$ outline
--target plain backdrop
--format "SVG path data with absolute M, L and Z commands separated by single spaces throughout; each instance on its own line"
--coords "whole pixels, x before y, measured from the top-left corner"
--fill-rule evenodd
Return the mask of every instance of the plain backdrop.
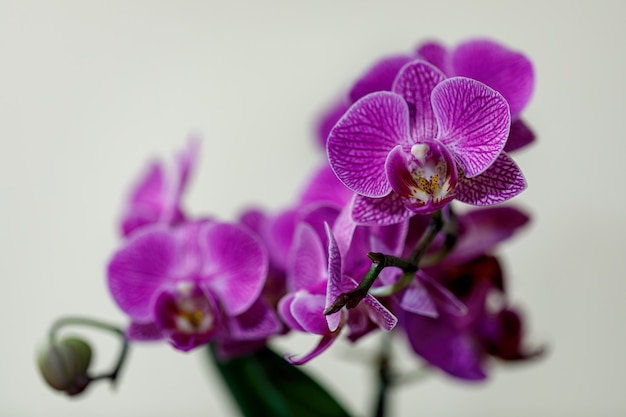
M 34 368 L 35 351 L 55 318 L 72 313 L 125 323 L 106 290 L 104 273 L 107 260 L 119 242 L 116 224 L 126 190 L 150 157 L 169 158 L 194 131 L 204 135 L 198 168 L 184 205 L 194 214 L 212 214 L 228 221 L 250 203 L 274 210 L 289 204 L 323 155 L 314 144 L 312 124 L 317 114 L 374 60 L 385 54 L 411 51 L 420 40 L 435 38 L 450 45 L 472 36 L 490 37 L 527 54 L 536 65 L 536 91 L 524 115 L 539 137 L 536 145 L 516 155 L 530 186 L 516 201 L 534 214 L 532 227 L 500 250 L 507 265 L 512 300 L 526 312 L 530 345 L 547 345 L 548 353 L 541 361 L 515 366 L 495 366 L 485 384 L 464 384 L 438 373 L 394 390 L 392 416 L 614 416 L 626 414 L 624 391 L 625 349 L 624 175 L 626 87 L 625 1 L 277 1 L 4 1 L 0 1 L 0 239 L 0 416 L 229 416 L 237 414 L 202 352 L 183 354 L 164 344 L 136 346 L 116 391 L 105 384 L 94 385 L 82 398 L 69 399 L 46 388 Z M 357 351 L 342 343 L 305 367 L 344 400 L 356 415 L 366 415 L 371 402 L 373 373 L 368 361 L 378 342 L 371 337 Z M 96 366 L 104 370 L 114 357 L 116 342 L 95 334 Z M 314 344 L 316 339 L 295 337 L 276 344 L 279 351 L 302 352 Z M 419 363 L 399 347 L 395 365 L 403 373 L 419 367 Z

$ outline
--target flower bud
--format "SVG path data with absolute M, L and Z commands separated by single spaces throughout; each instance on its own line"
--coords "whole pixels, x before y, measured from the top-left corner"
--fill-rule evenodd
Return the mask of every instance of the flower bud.
M 49 386 L 57 390 L 63 391 L 70 396 L 80 394 L 92 380 L 87 373 L 91 361 L 92 353 L 91 347 L 84 340 L 73 337 L 69 337 L 45 346 L 40 351 L 38 357 L 38 366 L 41 374 Z

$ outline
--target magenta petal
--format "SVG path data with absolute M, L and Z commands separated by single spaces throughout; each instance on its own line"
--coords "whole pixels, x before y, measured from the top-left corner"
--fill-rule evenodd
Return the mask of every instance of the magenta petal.
M 400 303 L 400 308 L 409 312 L 430 317 L 438 317 L 438 312 L 427 290 L 422 285 L 409 285 L 402 295 Z
M 407 155 L 403 151 L 401 146 L 396 146 L 389 154 L 385 165 L 385 169 L 389 183 L 394 191 L 398 194 L 406 197 L 411 196 L 414 192 L 413 190 L 419 187 L 416 181 L 408 167 Z
M 257 301 L 245 312 L 240 315 L 228 319 L 228 324 L 230 331 L 230 337 L 239 340 L 255 340 L 264 339 L 281 331 L 282 326 L 275 313 L 267 304 L 258 298 Z
M 349 104 L 346 99 L 341 99 L 328 108 L 319 118 L 317 122 L 316 129 L 317 137 L 319 145 L 324 149 L 326 148 L 327 139 L 331 130 L 334 126 L 349 108 Z
M 506 152 L 510 152 L 515 151 L 524 147 L 530 144 L 535 141 L 535 136 L 533 132 L 522 120 L 519 119 L 512 122 L 511 125 L 509 134 L 504 150 Z
M 326 161 L 323 166 L 317 171 L 306 186 L 300 198 L 300 205 L 305 205 L 313 203 L 320 203 L 333 204 L 340 208 L 345 206 L 351 199 L 353 193 L 342 183 L 338 179 Z
M 510 116 L 507 102 L 498 92 L 479 82 L 468 78 L 456 77 L 444 81 L 435 88 L 432 95 L 433 108 L 438 121 L 440 130 L 438 138 L 453 154 L 467 177 L 473 177 L 483 172 L 491 165 L 501 152 L 506 142 L 510 126 Z
M 157 161 L 153 161 L 150 165 L 137 184 L 135 185 L 131 195 L 128 199 L 127 206 L 121 220 L 121 227 L 123 235 L 127 236 L 133 231 L 143 226 L 163 220 L 169 205 L 171 203 L 170 198 L 167 194 L 167 187 L 164 169 L 163 165 Z
M 287 283 L 289 292 L 295 292 L 311 286 L 320 281 L 325 279 L 326 275 L 326 255 L 320 239 L 314 229 L 308 224 L 304 223 L 300 223 L 296 229 L 293 246 L 289 254 L 287 270 Z
M 323 312 L 325 308 L 325 296 L 320 294 L 310 294 L 304 291 L 298 291 L 290 305 L 291 314 L 294 318 L 307 332 L 322 335 L 330 332 L 325 316 Z
M 444 45 L 434 41 L 429 41 L 421 44 L 416 51 L 419 57 L 425 60 L 439 69 L 445 74 L 450 75 L 451 71 L 449 61 L 449 54 Z
M 509 156 L 503 152 L 489 168 L 487 171 L 476 177 L 472 178 L 468 178 L 463 175 L 459 175 L 456 191 L 458 200 L 469 204 L 481 206 L 494 204 L 506 201 L 522 192 L 526 187 L 526 182 L 522 173 L 519 168 Z
M 300 331 L 305 332 L 305 330 L 293 316 L 291 312 L 291 305 L 295 298 L 295 293 L 289 293 L 282 297 L 277 306 L 277 311 L 280 317 L 287 326 L 291 329 Z
M 176 242 L 168 231 L 153 228 L 147 232 L 139 233 L 129 240 L 124 247 L 116 252 L 108 266 L 108 284 L 112 297 L 122 310 L 134 319 L 141 321 L 152 318 L 151 304 L 153 296 L 162 284 L 172 279 L 171 270 L 176 262 Z
M 460 44 L 452 51 L 451 58 L 453 68 L 455 75 L 465 76 L 483 82 L 503 95 L 509 104 L 512 115 L 515 119 L 531 98 L 534 86 L 534 72 L 531 62 L 522 54 L 511 50 L 497 43 L 487 40 L 474 40 Z
M 425 61 L 420 60 L 416 60 L 404 66 L 398 75 L 393 85 L 392 91 L 402 96 L 408 105 L 412 120 L 413 136 L 414 142 L 421 142 L 427 140 L 431 140 L 436 137 L 438 129 L 430 98 L 434 88 L 447 77 L 438 69 Z
M 340 250 L 329 226 L 325 224 L 328 241 L 328 273 L 327 271 L 328 280 L 325 304 L 325 309 L 330 307 L 342 292 L 342 264 Z M 341 319 L 340 311 L 339 312 L 326 316 L 327 324 L 331 332 L 334 331 L 339 327 Z
M 352 210 L 352 214 L 353 220 L 359 224 L 366 225 L 375 225 L 382 226 L 396 224 L 406 220 L 411 217 L 414 213 L 406 208 L 402 197 L 392 191 L 389 195 L 381 198 L 372 198 L 356 195 L 353 201 Z
M 351 209 L 352 203 L 343 208 L 333 225 L 332 231 L 337 243 L 341 256 L 345 259 L 349 250 L 357 224 L 353 220 L 351 215 L 352 207 Z
M 431 299 L 435 304 L 439 312 L 444 312 L 450 315 L 460 317 L 465 316 L 468 312 L 468 307 L 454 295 L 451 291 L 421 270 L 417 272 L 416 277 L 420 283 L 427 291 Z
M 329 162 L 337 177 L 350 189 L 362 195 L 373 197 L 381 197 L 389 193 L 391 189 L 386 177 L 384 168 L 388 153 L 398 144 L 408 144 L 410 139 L 409 132 L 409 113 L 407 105 L 401 96 L 388 92 L 377 92 L 364 97 L 353 105 L 332 130 L 329 136 L 327 146 Z
M 202 272 L 203 279 L 212 291 L 217 294 L 222 306 L 227 314 L 232 316 L 240 314 L 247 310 L 258 297 L 265 282 L 268 268 L 268 258 L 265 250 L 256 237 L 240 226 L 216 223 L 207 227 L 202 243 L 204 243 L 204 268 Z
M 480 380 L 486 377 L 481 365 L 482 353 L 476 343 L 462 330 L 454 328 L 452 324 L 440 320 L 414 314 L 406 313 L 403 321 L 410 344 L 414 351 L 433 365 L 456 377 L 469 380 Z
M 331 333 L 323 336 L 320 340 L 317 346 L 309 353 L 305 355 L 299 359 L 295 359 L 295 355 L 286 355 L 284 359 L 293 365 L 302 365 L 321 354 L 331 346 L 337 337 L 337 333 Z
M 398 55 L 385 58 L 379 61 L 364 74 L 355 84 L 352 88 L 349 94 L 350 100 L 354 102 L 368 94 L 379 91 L 391 91 L 394 80 L 402 67 L 412 59 L 407 55 Z
M 131 340 L 138 341 L 151 341 L 162 340 L 165 336 L 161 327 L 152 322 L 143 323 L 137 322 L 131 322 L 125 333 L 127 337 Z
M 459 264 L 470 261 L 489 252 L 499 243 L 509 238 L 529 221 L 529 216 L 515 207 L 494 206 L 496 207 L 487 207 L 467 212 L 458 218 L 460 233 L 453 251 L 447 256 L 446 261 L 455 264 Z
M 380 328 L 385 331 L 391 331 L 397 324 L 398 320 L 394 314 L 393 314 L 374 297 L 368 294 L 362 301 L 368 306 L 368 315 L 371 320 Z

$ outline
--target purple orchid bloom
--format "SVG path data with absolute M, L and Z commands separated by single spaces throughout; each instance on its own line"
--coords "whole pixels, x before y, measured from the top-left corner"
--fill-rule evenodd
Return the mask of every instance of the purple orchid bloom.
M 185 150 L 176 156 L 175 165 L 169 173 L 165 165 L 159 161 L 155 160 L 151 162 L 142 176 L 133 188 L 127 200 L 120 224 L 120 228 L 123 236 L 128 236 L 134 231 L 145 226 L 156 223 L 163 223 L 171 225 L 177 224 L 186 219 L 181 207 L 181 199 L 194 166 L 199 144 L 199 139 L 191 138 Z
M 452 375 L 464 379 L 476 380 L 485 378 L 484 364 L 489 355 L 507 360 L 524 359 L 537 355 L 539 351 L 525 352 L 522 348 L 522 322 L 517 312 L 506 305 L 503 273 L 496 258 L 488 255 L 498 244 L 512 236 L 529 221 L 528 216 L 517 208 L 500 206 L 473 210 L 458 217 L 458 239 L 453 251 L 437 264 L 424 268 L 419 272 L 453 295 L 464 307 L 463 315 L 453 309 L 454 304 L 428 289 L 438 314 L 431 317 L 411 308 L 404 299 L 397 303 L 395 311 L 406 332 L 410 343 L 415 352 L 432 364 Z M 501 306 L 494 312 L 487 302 L 488 296 L 498 296 Z M 415 230 L 421 230 L 423 224 L 415 224 Z
M 515 360 L 528 359 L 539 355 L 541 350 L 525 351 L 522 345 L 522 328 L 521 319 L 517 312 L 506 305 L 503 286 L 503 275 L 497 259 L 491 256 L 482 256 L 471 261 L 444 269 L 440 268 L 436 277 L 468 307 L 465 315 L 449 314 L 444 308 L 439 316 L 435 318 L 416 314 L 400 309 L 396 312 L 413 350 L 431 364 L 455 377 L 468 380 L 481 380 L 486 378 L 485 366 L 490 355 L 506 360 Z M 487 301 L 489 296 L 499 296 L 502 306 L 493 312 Z
M 324 310 L 330 306 L 341 292 L 353 289 L 357 286 L 355 281 L 343 274 L 340 250 L 329 226 L 325 225 L 328 242 L 328 257 L 324 251 L 321 240 L 314 228 L 305 222 L 298 226 L 290 257 L 288 279 L 288 293 L 279 303 L 278 310 L 285 323 L 292 329 L 322 336 L 317 346 L 309 353 L 298 359 L 290 355 L 285 358 L 293 364 L 303 364 L 327 350 L 337 338 L 343 328 L 347 326 L 350 330 L 349 339 L 355 340 L 374 327 L 371 322 L 386 331 L 392 330 L 398 320 L 380 302 L 369 294 L 358 307 L 349 311 L 345 308 L 338 312 L 328 316 L 324 316 Z
M 447 79 L 443 73 L 429 63 L 417 60 L 405 65 L 396 78 L 391 92 L 379 92 L 370 94 L 357 101 L 339 121 L 329 135 L 327 146 L 329 162 L 336 175 L 346 186 L 357 194 L 353 203 L 352 216 L 357 223 L 384 225 L 398 223 L 416 214 L 431 213 L 442 208 L 454 198 L 473 205 L 487 205 L 504 201 L 516 195 L 525 188 L 525 181 L 518 167 L 503 151 L 510 125 L 509 107 L 505 99 L 494 90 L 475 80 L 459 77 Z
M 459 76 L 471 78 L 481 82 L 502 94 L 509 104 L 511 113 L 511 127 L 504 151 L 509 152 L 519 149 L 534 141 L 534 133 L 520 118 L 520 114 L 529 101 L 534 88 L 534 72 L 532 64 L 524 55 L 494 41 L 483 39 L 473 39 L 462 43 L 450 50 L 437 42 L 426 42 L 421 44 L 414 54 L 397 54 L 380 59 L 356 81 L 346 97 L 339 100 L 325 113 L 319 119 L 317 130 L 320 143 L 325 146 L 331 129 L 352 104 L 368 94 L 379 91 L 391 91 L 395 79 L 403 66 L 415 59 L 424 59 L 442 71 L 448 77 Z
M 222 223 L 204 221 L 180 224 L 176 229 L 159 224 L 144 228 L 131 236 L 114 255 L 108 266 L 108 285 L 114 300 L 131 319 L 131 325 L 128 331 L 129 338 L 141 340 L 167 339 L 175 348 L 186 351 L 221 337 L 239 340 L 260 340 L 280 331 L 281 326 L 273 311 L 258 297 L 265 282 L 268 261 L 266 251 L 255 236 L 240 226 Z

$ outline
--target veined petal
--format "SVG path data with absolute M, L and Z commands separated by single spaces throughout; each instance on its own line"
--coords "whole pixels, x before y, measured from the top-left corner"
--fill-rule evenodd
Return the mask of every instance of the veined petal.
M 327 139 L 331 130 L 348 109 L 350 104 L 347 99 L 342 98 L 327 108 L 325 112 L 320 115 L 317 122 L 316 129 L 317 137 L 319 145 L 324 149 L 326 148 Z
M 427 290 L 422 285 L 411 285 L 403 292 L 400 302 L 400 308 L 409 312 L 430 317 L 438 317 L 438 312 Z
M 412 59 L 409 55 L 397 55 L 384 58 L 372 66 L 353 86 L 349 94 L 350 99 L 354 102 L 368 94 L 379 91 L 391 91 L 394 80 L 402 67 Z
M 524 147 L 530 144 L 535 141 L 535 136 L 533 132 L 522 120 L 519 119 L 512 122 L 511 125 L 509 134 L 504 150 L 506 152 L 510 152 L 515 151 Z
M 454 74 L 471 78 L 483 82 L 503 95 L 508 102 L 514 119 L 521 112 L 531 98 L 534 86 L 534 72 L 531 62 L 522 54 L 511 50 L 495 42 L 485 39 L 468 41 L 459 45 L 451 52 L 451 62 Z
M 431 97 L 434 112 L 439 124 L 439 133 L 438 138 L 454 155 L 466 177 L 474 177 L 485 171 L 495 160 L 502 151 L 508 136 L 510 125 L 510 116 L 507 102 L 499 93 L 478 81 L 467 78 L 455 77 L 442 82 L 434 89 Z
M 313 285 L 318 282 L 325 279 L 326 275 L 326 255 L 320 239 L 314 229 L 308 224 L 304 223 L 300 223 L 296 229 L 293 246 L 289 254 L 287 270 L 287 283 L 289 292 L 295 292 Z
M 258 300 L 246 311 L 240 315 L 228 318 L 228 323 L 231 337 L 237 340 L 256 340 L 263 339 L 280 332 L 282 326 L 273 310 L 260 299 L 256 299 Z
M 470 261 L 489 252 L 499 243 L 509 238 L 529 221 L 529 215 L 514 207 L 496 206 L 492 207 L 485 207 L 467 212 L 458 218 L 460 233 L 453 251 L 446 257 L 446 262 L 459 264 Z
M 363 301 L 368 308 L 367 310 L 369 318 L 380 328 L 385 331 L 391 331 L 397 324 L 398 320 L 394 314 L 392 313 L 376 299 L 376 298 L 369 294 L 367 294 Z
M 171 271 L 176 264 L 177 256 L 176 240 L 166 229 L 158 228 L 152 228 L 146 232 L 142 231 L 126 242 L 125 246 L 115 253 L 108 266 L 108 284 L 112 297 L 122 310 L 134 319 L 140 321 L 144 321 L 151 318 L 152 314 L 151 305 L 153 296 L 161 286 L 169 281 L 173 281 Z
M 480 380 L 486 377 L 481 365 L 482 353 L 476 344 L 464 329 L 457 329 L 451 324 L 441 320 L 404 312 L 402 320 L 411 346 L 415 352 L 433 365 L 456 377 L 471 380 Z
M 439 69 L 447 75 L 451 75 L 451 71 L 449 61 L 449 54 L 445 46 L 435 41 L 430 41 L 420 44 L 416 51 L 419 57 L 425 60 Z
M 337 243 L 329 225 L 325 223 L 325 227 L 328 241 L 328 268 L 327 272 L 328 280 L 325 304 L 325 309 L 330 307 L 342 292 L 342 263 L 340 251 Z M 331 332 L 334 332 L 339 327 L 341 319 L 340 312 L 339 312 L 326 316 L 327 324 Z
M 402 96 L 408 105 L 411 122 L 411 126 L 413 130 L 413 143 L 427 140 L 431 140 L 437 136 L 438 128 L 430 98 L 434 88 L 446 78 L 444 74 L 434 66 L 422 60 L 416 60 L 409 63 L 402 68 L 393 85 L 392 91 Z
M 266 278 L 268 267 L 268 257 L 264 248 L 256 237 L 240 226 L 222 223 L 216 223 L 208 226 L 201 241 L 204 251 L 204 267 L 202 272 L 203 280 L 218 297 L 226 314 L 233 316 L 243 313 L 252 305 L 259 295 Z
M 279 300 L 277 307 L 277 311 L 280 317 L 287 326 L 291 329 L 300 331 L 305 332 L 305 330 L 300 324 L 293 316 L 291 312 L 291 305 L 295 299 L 296 293 L 288 293 Z
M 354 197 L 352 208 L 352 216 L 354 221 L 362 225 L 373 225 L 384 226 L 399 223 L 411 217 L 414 213 L 406 207 L 401 196 L 392 191 L 389 195 L 381 198 L 371 198 L 358 195 Z
M 300 204 L 305 205 L 315 203 L 333 204 L 340 208 L 344 207 L 351 199 L 353 193 L 340 182 L 326 161 L 317 171 L 305 187 L 300 199 Z
M 131 340 L 138 341 L 151 341 L 162 340 L 165 336 L 162 328 L 158 326 L 153 322 L 148 322 L 144 323 L 138 322 L 133 321 L 125 331 L 126 337 Z
M 325 306 L 325 296 L 320 294 L 311 294 L 305 291 L 300 291 L 296 293 L 294 298 L 290 305 L 290 311 L 292 316 L 306 332 L 323 335 L 330 333 L 326 319 L 326 317 L 323 313 Z
M 389 193 L 391 189 L 386 177 L 384 167 L 388 153 L 398 144 L 409 144 L 410 139 L 409 128 L 409 113 L 407 105 L 401 96 L 388 92 L 377 92 L 364 97 L 353 105 L 332 130 L 328 138 L 327 149 L 329 162 L 337 177 L 349 188 L 359 194 L 370 197 L 382 197 Z
M 477 177 L 469 178 L 461 174 L 459 175 L 456 190 L 458 200 L 469 204 L 481 206 L 489 205 L 503 202 L 521 193 L 526 187 L 526 181 L 520 169 L 508 155 L 502 152 L 489 169 Z

